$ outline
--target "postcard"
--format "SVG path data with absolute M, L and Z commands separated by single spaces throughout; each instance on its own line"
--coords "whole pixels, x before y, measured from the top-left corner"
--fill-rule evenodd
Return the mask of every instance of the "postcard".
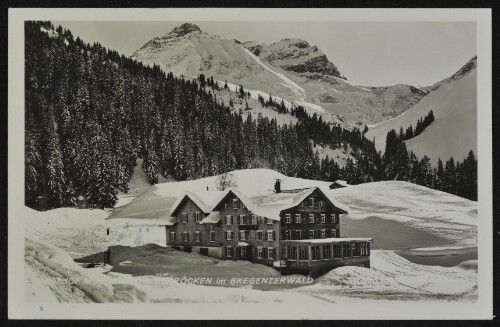
M 9 13 L 9 218 L 8 306 L 10 319 L 492 319 L 491 12 L 487 9 L 173 9 L 135 9 L 11 9 Z

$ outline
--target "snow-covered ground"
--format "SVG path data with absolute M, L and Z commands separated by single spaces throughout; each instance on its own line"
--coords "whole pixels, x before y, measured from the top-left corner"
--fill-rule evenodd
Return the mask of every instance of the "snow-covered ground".
M 305 286 L 301 284 L 277 286 L 246 285 L 226 287 L 215 285 L 194 285 L 181 282 L 178 278 L 222 277 L 227 279 L 234 278 L 280 277 L 279 273 L 266 266 L 245 262 L 228 262 L 202 256 L 198 254 L 165 250 L 165 230 L 159 226 L 158 208 L 148 211 L 143 210 L 153 203 L 162 205 L 165 214 L 178 195 L 185 191 L 208 187 L 215 191 L 216 176 L 196 181 L 161 184 L 149 187 L 129 203 L 115 210 L 115 219 L 107 219 L 110 212 L 97 209 L 62 208 L 41 212 L 26 208 L 21 215 L 25 222 L 25 292 L 27 300 L 33 302 L 148 302 L 236 303 L 343 302 L 406 300 L 417 301 L 477 301 L 477 261 L 468 257 L 460 264 L 448 267 L 421 265 L 411 258 L 417 252 L 432 255 L 438 252 L 470 249 L 476 246 L 476 203 L 451 195 L 403 182 L 378 182 L 332 190 L 326 190 L 329 183 L 288 177 L 268 169 L 255 169 L 244 171 L 235 171 L 233 175 L 238 185 L 245 185 L 245 191 L 252 195 L 270 192 L 274 178 L 282 178 L 283 189 L 319 186 L 350 208 L 349 215 L 342 223 L 341 237 L 375 237 L 371 257 L 371 269 L 356 267 L 343 267 L 334 270 Z M 84 268 L 80 262 L 102 262 L 103 252 L 110 247 L 112 251 L 112 265 Z M 142 188 L 139 177 L 133 185 Z M 121 203 L 123 198 L 131 196 L 121 194 Z M 404 255 L 409 261 L 396 253 Z

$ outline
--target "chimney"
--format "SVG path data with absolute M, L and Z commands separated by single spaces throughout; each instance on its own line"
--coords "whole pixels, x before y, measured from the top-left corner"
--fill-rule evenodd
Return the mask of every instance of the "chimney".
M 275 186 L 274 184 L 275 192 L 276 193 L 281 193 L 281 181 L 280 179 L 276 179 Z

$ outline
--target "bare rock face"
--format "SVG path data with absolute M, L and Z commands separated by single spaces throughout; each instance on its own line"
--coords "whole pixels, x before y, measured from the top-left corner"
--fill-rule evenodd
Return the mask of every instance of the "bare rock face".
M 190 33 L 201 33 L 202 31 L 197 25 L 190 23 L 185 23 L 175 28 L 170 32 L 170 34 L 174 34 L 179 37 L 179 36 L 183 36 Z
M 254 42 L 246 42 L 242 45 L 256 55 L 276 66 L 288 71 L 304 74 L 305 77 L 317 79 L 317 74 L 332 76 L 345 79 L 334 64 L 330 62 L 325 54 L 315 46 L 311 46 L 306 41 L 299 39 L 283 39 L 270 45 Z

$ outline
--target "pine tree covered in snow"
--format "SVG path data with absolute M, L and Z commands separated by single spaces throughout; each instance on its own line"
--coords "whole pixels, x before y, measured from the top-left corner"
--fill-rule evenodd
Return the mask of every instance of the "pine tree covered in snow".
M 50 22 L 25 22 L 26 81 L 25 96 L 26 205 L 35 206 L 38 195 L 47 197 L 53 207 L 73 205 L 77 197 L 84 197 L 91 205 L 111 207 L 116 203 L 118 190 L 126 192 L 137 158 L 144 159 L 143 166 L 150 183 L 156 183 L 160 175 L 178 180 L 194 179 L 224 173 L 230 170 L 261 167 L 275 169 L 288 176 L 328 180 L 345 179 L 350 183 L 359 183 L 372 180 L 395 179 L 408 180 L 411 169 L 404 142 L 395 133 L 383 159 L 375 149 L 374 142 L 366 139 L 358 128 L 348 129 L 325 122 L 321 116 L 308 114 L 301 106 L 286 108 L 284 101 L 259 97 L 263 106 L 271 107 L 281 114 L 292 114 L 299 122 L 279 125 L 276 120 L 261 116 L 253 117 L 248 110 L 246 118 L 210 93 L 218 87 L 216 82 L 205 76 L 190 80 L 164 73 L 158 66 L 147 67 L 114 51 L 102 47 L 99 43 L 87 44 L 61 28 L 55 29 Z M 347 167 L 342 168 L 331 158 L 320 159 L 311 144 L 315 144 L 348 150 L 352 158 Z M 444 170 L 443 178 L 436 178 L 433 184 L 442 183 L 449 192 L 458 192 L 455 171 L 452 178 L 447 178 L 452 168 Z M 460 168 L 465 174 L 466 183 L 474 183 L 475 158 L 472 154 Z M 244 98 L 249 96 L 241 84 L 239 94 Z M 460 190 L 466 196 L 474 196 L 471 190 Z M 424 183 L 430 183 L 426 174 L 420 179 Z

